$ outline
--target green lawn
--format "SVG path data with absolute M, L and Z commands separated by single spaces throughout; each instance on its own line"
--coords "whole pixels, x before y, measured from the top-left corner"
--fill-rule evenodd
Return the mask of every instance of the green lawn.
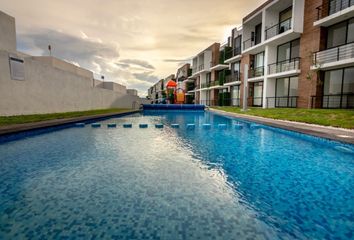
M 240 114 L 244 114 L 263 117 L 269 118 L 301 122 L 321 125 L 328 126 L 339 127 L 343 128 L 354 129 L 354 110 L 332 109 L 313 109 L 275 108 L 271 109 L 251 108 L 248 111 L 244 112 L 239 108 L 233 107 L 213 107 L 216 109 Z
M 87 111 L 71 112 L 58 113 L 48 114 L 39 114 L 29 115 L 7 116 L 0 116 L 0 126 L 11 125 L 16 124 L 29 123 L 43 121 L 47 120 L 60 119 L 71 118 L 85 116 L 89 116 L 108 113 L 118 113 L 127 111 L 130 109 L 121 109 L 113 108 L 111 109 L 103 109 Z

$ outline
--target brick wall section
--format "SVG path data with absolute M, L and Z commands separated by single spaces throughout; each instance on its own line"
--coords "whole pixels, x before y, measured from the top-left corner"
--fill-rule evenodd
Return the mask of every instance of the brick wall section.
M 312 54 L 324 48 L 325 46 L 325 38 L 326 34 L 324 29 L 318 27 L 314 27 L 313 23 L 317 20 L 317 16 L 318 14 L 316 8 L 322 5 L 323 0 L 305 0 L 304 27 L 304 31 L 302 35 L 300 40 L 301 74 L 299 75 L 298 92 L 299 97 L 298 102 L 298 107 L 303 108 L 311 108 L 311 96 L 321 94 L 322 90 L 322 84 L 319 77 L 319 73 L 310 69 L 313 64 Z

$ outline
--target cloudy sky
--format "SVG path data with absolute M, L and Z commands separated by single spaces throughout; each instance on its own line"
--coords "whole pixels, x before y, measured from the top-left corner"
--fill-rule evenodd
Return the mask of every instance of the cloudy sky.
M 0 9 L 16 18 L 18 50 L 33 55 L 48 55 L 47 45 L 51 43 L 53 55 L 93 71 L 97 76 L 104 75 L 106 80 L 114 81 L 125 85 L 129 88 L 136 88 L 141 96 L 145 96 L 148 88 L 156 81 L 176 72 L 178 66 L 214 42 L 224 42 L 230 32 L 231 28 L 240 24 L 244 16 L 261 4 L 264 0 L 104 0 L 62 0 L 58 1 L 46 0 L 0 0 Z

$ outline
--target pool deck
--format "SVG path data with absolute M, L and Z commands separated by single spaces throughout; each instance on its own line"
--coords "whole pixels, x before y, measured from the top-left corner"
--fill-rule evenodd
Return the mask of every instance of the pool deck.
M 354 144 L 354 130 L 339 128 L 323 126 L 298 122 L 282 120 L 279 120 L 261 117 L 241 114 L 227 112 L 222 110 L 210 109 L 209 111 L 217 113 L 225 116 L 229 116 L 251 121 L 262 124 L 270 126 L 298 132 L 328 139 L 339 141 L 345 143 Z
M 28 131 L 38 129 L 68 124 L 72 123 L 81 122 L 99 119 L 116 116 L 121 116 L 129 114 L 136 113 L 140 112 L 140 110 L 130 110 L 132 111 L 128 111 L 113 113 L 109 113 L 87 116 L 83 116 L 79 117 L 71 118 L 56 119 L 30 123 L 18 124 L 4 126 L 0 126 L 0 135 L 3 135 L 16 133 Z

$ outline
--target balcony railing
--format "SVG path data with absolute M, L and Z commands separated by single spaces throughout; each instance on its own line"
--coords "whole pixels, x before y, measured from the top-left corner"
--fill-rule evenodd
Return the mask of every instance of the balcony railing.
M 198 67 L 194 67 L 193 69 L 192 67 L 192 74 L 194 74 L 198 71 L 197 68 Z
M 267 97 L 266 100 L 267 107 L 285 108 L 296 108 L 297 106 L 297 102 L 298 96 L 285 96 L 283 97 Z
M 328 1 L 328 4 L 324 5 L 322 5 L 316 8 L 317 10 L 317 20 L 319 20 L 326 17 L 336 13 L 349 7 L 354 6 L 354 0 L 335 0 L 331 1 Z
M 200 71 L 204 70 L 204 64 L 200 64 L 198 68 L 198 71 Z
M 240 76 L 239 74 L 235 74 L 233 75 L 229 75 L 225 77 L 225 82 L 223 83 L 228 83 L 241 81 L 240 80 Z
M 230 49 L 228 53 L 227 52 L 227 56 L 225 60 L 229 59 L 236 56 L 241 55 L 241 47 L 235 47 L 237 48 Z
M 264 66 L 260 66 L 262 67 L 259 67 L 252 69 L 249 70 L 249 74 L 248 78 L 252 78 L 265 76 L 264 75 Z
M 256 45 L 255 42 L 254 38 L 252 38 L 245 40 L 243 43 L 243 50 L 245 50 Z
M 314 108 L 324 108 L 331 109 L 329 108 L 336 109 L 340 109 L 338 108 L 347 109 L 353 109 L 354 107 L 354 93 L 347 93 L 343 94 L 334 94 L 318 96 L 311 96 L 311 107 Z
M 314 53 L 313 57 L 314 65 L 320 65 L 322 64 L 334 62 L 347 59 L 354 58 L 354 43 L 351 43 L 336 47 Z
M 265 30 L 265 36 L 266 40 L 267 40 L 275 36 L 285 32 L 292 28 L 292 18 L 289 18 L 285 20 L 276 24 L 276 25 L 270 27 Z
M 273 74 L 290 71 L 294 70 L 298 70 L 300 67 L 300 58 L 295 58 L 291 59 L 275 63 L 268 65 L 268 72 L 269 74 Z
M 262 107 L 263 105 L 263 97 L 254 97 L 250 96 L 252 97 L 248 97 L 248 105 L 251 106 L 258 107 Z

